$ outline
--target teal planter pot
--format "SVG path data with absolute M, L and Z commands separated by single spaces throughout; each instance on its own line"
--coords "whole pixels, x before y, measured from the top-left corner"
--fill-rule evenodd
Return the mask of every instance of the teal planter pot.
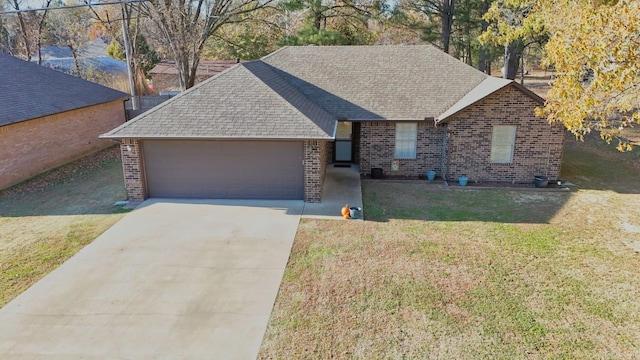
M 466 186 L 468 182 L 468 177 L 464 176 L 462 176 L 458 178 L 459 185 L 462 186 Z
M 427 171 L 426 176 L 429 181 L 433 181 L 435 179 L 436 173 L 435 171 Z

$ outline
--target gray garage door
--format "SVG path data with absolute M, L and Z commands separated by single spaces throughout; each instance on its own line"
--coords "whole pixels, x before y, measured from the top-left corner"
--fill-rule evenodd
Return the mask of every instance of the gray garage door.
M 303 199 L 303 142 L 249 141 L 194 141 L 172 140 L 145 140 L 143 144 L 147 184 L 150 197 L 188 198 L 266 199 Z

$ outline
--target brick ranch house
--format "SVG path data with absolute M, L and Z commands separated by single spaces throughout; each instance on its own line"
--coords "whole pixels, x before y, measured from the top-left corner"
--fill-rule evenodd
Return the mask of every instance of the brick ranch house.
M 372 168 L 382 168 L 387 175 L 415 177 L 431 169 L 450 181 L 464 174 L 473 181 L 533 182 L 535 175 L 545 175 L 552 179 L 559 177 L 564 135 L 563 128 L 535 117 L 533 110 L 544 102 L 541 98 L 513 81 L 489 77 L 431 46 L 383 46 L 315 47 L 284 47 L 260 60 L 238 64 L 108 133 L 101 137 L 121 141 L 126 187 L 130 200 L 142 200 L 148 197 L 302 199 L 308 202 L 320 202 L 327 163 L 348 162 L 358 164 L 364 176 L 370 174 Z
M 53 70 L 8 55 L 0 54 L 0 189 L 6 188 L 52 168 L 101 149 L 112 145 L 111 141 L 98 139 L 99 135 L 125 122 L 124 101 L 130 95 Z

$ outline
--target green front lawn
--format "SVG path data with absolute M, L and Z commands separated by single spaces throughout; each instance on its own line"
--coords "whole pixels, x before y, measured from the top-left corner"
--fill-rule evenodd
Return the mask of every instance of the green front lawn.
M 259 357 L 265 359 L 389 358 L 394 359 L 420 359 L 435 358 L 458 359 L 637 358 L 640 354 L 640 253 L 640 217 L 640 189 L 637 154 L 619 154 L 600 144 L 578 143 L 571 139 L 567 141 L 562 178 L 578 184 L 572 192 L 442 189 L 421 184 L 368 181 L 363 184 L 365 222 L 305 220 L 301 223 Z

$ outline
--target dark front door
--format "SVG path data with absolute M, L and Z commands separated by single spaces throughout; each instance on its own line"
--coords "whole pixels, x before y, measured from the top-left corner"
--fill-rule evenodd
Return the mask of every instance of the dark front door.
M 353 162 L 352 143 L 352 122 L 338 122 L 335 143 L 335 149 L 334 153 L 336 162 Z

